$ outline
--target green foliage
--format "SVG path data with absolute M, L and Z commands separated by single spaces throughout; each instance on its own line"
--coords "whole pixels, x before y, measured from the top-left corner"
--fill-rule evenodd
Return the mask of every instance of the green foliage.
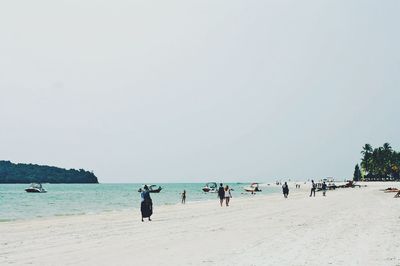
M 38 165 L 30 164 L 15 164 L 9 161 L 0 161 L 0 183 L 30 183 L 34 182 L 45 183 L 98 183 L 97 177 L 91 172 L 86 171 L 82 169 L 78 170 L 72 169 L 68 170 L 60 168 L 55 167 Z
M 361 166 L 363 170 L 366 174 L 364 179 L 367 180 L 381 181 L 392 180 L 400 180 L 400 153 L 393 150 L 389 143 L 385 143 L 382 147 L 380 147 L 373 149 L 371 145 L 367 144 L 363 147 L 363 149 L 361 153 L 363 156 L 361 160 Z
M 362 177 L 362 176 L 358 163 L 355 167 L 353 178 L 353 181 L 360 181 Z

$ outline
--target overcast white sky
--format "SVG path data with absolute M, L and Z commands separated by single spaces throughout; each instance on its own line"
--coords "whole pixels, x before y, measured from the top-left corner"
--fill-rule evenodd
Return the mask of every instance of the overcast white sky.
M 34 163 L 93 170 L 102 182 L 184 182 L 273 180 L 286 177 L 299 178 L 334 176 L 339 178 L 351 176 L 360 156 L 361 147 L 368 142 L 375 146 L 390 142 L 394 148 L 400 149 L 400 33 L 400 1 L 320 1 L 274 0 L 252 1 L 184 0 L 180 1 L 88 0 L 70 1 L 44 0 L 5 0 L 0 2 L 0 159 L 16 162 Z

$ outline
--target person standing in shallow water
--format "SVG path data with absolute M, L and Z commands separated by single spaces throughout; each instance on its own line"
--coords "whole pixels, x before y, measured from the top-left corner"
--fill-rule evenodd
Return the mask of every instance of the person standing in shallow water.
M 181 196 L 182 196 L 182 204 L 185 204 L 186 198 L 186 190 L 184 190 Z
M 147 186 L 148 185 L 145 185 L 141 193 L 141 205 L 142 223 L 144 220 L 142 219 L 147 218 L 148 218 L 149 221 L 151 221 L 151 218 L 150 218 L 153 212 L 153 208 L 152 199 L 151 199 L 149 190 Z
M 289 189 L 287 183 L 286 181 L 282 187 L 284 197 L 287 198 L 289 193 Z
M 225 196 L 225 191 L 222 183 L 220 183 L 220 186 L 218 190 L 218 196 L 220 200 L 220 203 L 221 207 L 222 207 Z
M 226 204 L 227 208 L 229 206 L 230 198 L 232 197 L 231 194 L 229 186 L 228 185 L 225 187 L 224 194 Z
M 311 198 L 312 194 L 315 198 L 316 187 L 316 183 L 315 185 L 314 180 L 311 181 L 312 183 L 310 196 Z

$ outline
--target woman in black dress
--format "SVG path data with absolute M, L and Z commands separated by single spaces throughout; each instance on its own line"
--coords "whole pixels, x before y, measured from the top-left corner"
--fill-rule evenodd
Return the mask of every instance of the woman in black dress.
M 141 193 L 141 206 L 142 222 L 144 221 L 143 218 L 148 218 L 149 221 L 151 221 L 151 218 L 150 218 L 153 212 L 152 201 L 148 187 L 145 185 L 143 190 Z
M 282 187 L 284 197 L 287 198 L 289 193 L 289 189 L 287 183 L 286 181 Z

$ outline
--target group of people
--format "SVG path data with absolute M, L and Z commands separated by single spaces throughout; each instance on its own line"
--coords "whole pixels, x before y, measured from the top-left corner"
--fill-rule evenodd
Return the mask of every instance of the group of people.
M 230 198 L 232 198 L 231 190 L 228 185 L 225 186 L 225 188 L 221 182 L 218 191 L 218 196 L 220 200 L 220 204 L 222 208 L 222 206 L 224 201 L 225 201 L 226 206 L 229 206 Z M 184 190 L 181 194 L 181 203 L 184 204 L 185 204 L 186 200 L 186 190 Z
M 141 205 L 142 223 L 144 220 L 144 218 L 148 218 L 149 221 L 151 221 L 151 216 L 153 212 L 153 208 L 152 199 L 151 200 L 149 189 L 147 185 L 145 185 L 141 194 Z M 231 190 L 227 184 L 225 188 L 221 182 L 218 191 L 218 197 L 220 201 L 220 206 L 222 207 L 224 202 L 228 208 L 230 200 L 232 197 Z M 289 188 L 287 182 L 282 185 L 282 189 L 284 197 L 288 199 L 289 192 Z M 313 179 L 311 182 L 311 190 L 310 197 L 315 196 L 317 186 Z M 327 185 L 324 181 L 321 187 L 322 193 L 323 191 L 323 196 L 326 196 Z M 181 194 L 181 201 L 184 205 L 186 201 L 186 189 Z M 300 188 L 300 185 L 296 184 L 296 188 Z
M 282 191 L 285 198 L 287 198 L 289 194 L 289 188 L 287 182 L 285 182 L 282 186 Z M 317 186 L 314 181 L 313 179 L 311 182 L 311 188 L 310 197 L 314 196 L 315 198 L 315 194 L 316 192 Z M 323 182 L 321 186 L 321 188 L 323 196 L 326 196 L 327 186 L 325 182 Z M 296 184 L 296 188 L 300 188 L 300 185 Z
M 153 213 L 153 205 L 149 189 L 147 185 L 145 185 L 141 193 L 141 210 L 142 222 L 144 222 L 144 218 L 148 218 L 149 221 L 151 221 L 151 216 Z M 221 182 L 218 191 L 218 196 L 220 200 L 220 204 L 222 208 L 224 202 L 225 200 L 225 204 L 227 207 L 229 206 L 230 198 L 232 198 L 231 190 L 227 184 L 225 188 Z M 181 194 L 181 203 L 184 204 L 186 203 L 186 190 L 184 190 Z
M 310 197 L 314 196 L 315 198 L 315 194 L 317 186 L 314 181 L 313 179 L 311 182 L 311 190 Z M 321 186 L 321 189 L 323 193 L 323 196 L 326 196 L 327 186 L 325 182 L 326 181 L 324 181 Z
M 230 198 L 232 198 L 231 191 L 231 190 L 227 184 L 224 188 L 223 183 L 220 183 L 220 186 L 218 190 L 218 196 L 220 200 L 220 204 L 222 208 L 223 205 L 224 199 L 227 207 L 229 206 Z

